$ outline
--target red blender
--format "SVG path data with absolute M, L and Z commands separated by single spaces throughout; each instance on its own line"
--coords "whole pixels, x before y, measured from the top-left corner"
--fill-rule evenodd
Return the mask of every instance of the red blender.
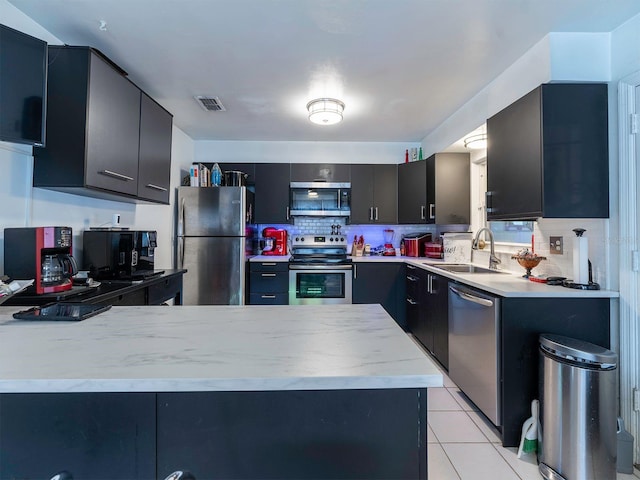
M 384 247 L 384 251 L 383 256 L 395 256 L 396 252 L 393 244 L 394 234 L 394 230 L 390 229 L 383 229 Z

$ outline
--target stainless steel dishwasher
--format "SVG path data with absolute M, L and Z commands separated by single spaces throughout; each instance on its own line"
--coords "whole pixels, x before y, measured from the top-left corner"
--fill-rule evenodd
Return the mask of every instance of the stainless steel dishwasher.
M 499 385 L 500 305 L 500 299 L 489 294 L 457 283 L 451 283 L 449 287 L 449 377 L 496 426 L 501 426 Z

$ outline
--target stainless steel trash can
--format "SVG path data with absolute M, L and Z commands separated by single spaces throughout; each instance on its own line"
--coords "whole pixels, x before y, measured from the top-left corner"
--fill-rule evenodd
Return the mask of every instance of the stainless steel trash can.
M 546 480 L 614 480 L 616 476 L 616 462 L 617 442 L 616 438 L 617 420 L 616 396 L 617 386 L 617 356 L 614 352 L 594 344 L 558 335 L 544 334 L 539 336 L 540 348 L 540 393 L 541 443 L 539 471 Z

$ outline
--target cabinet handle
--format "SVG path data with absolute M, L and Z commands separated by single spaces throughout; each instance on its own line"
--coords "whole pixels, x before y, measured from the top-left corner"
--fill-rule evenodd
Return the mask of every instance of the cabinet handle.
M 353 278 L 356 279 L 357 279 L 357 265 L 354 264 L 353 267 Z
M 422 205 L 421 208 L 421 220 L 426 220 L 426 207 Z
M 486 213 L 493 213 L 496 211 L 495 210 L 492 206 L 492 200 L 494 192 L 490 191 L 486 191 L 488 192 L 485 192 L 485 203 Z
M 415 270 L 417 267 L 410 265 L 406 265 L 407 270 L 408 269 Z
M 262 273 L 261 276 L 264 277 L 274 277 L 277 275 L 274 273 Z
M 435 219 L 435 204 L 431 203 L 433 204 L 429 204 L 429 219 Z
M 169 191 L 168 190 L 167 188 L 152 184 L 147 184 L 146 187 L 149 188 L 165 192 Z
M 378 207 L 375 207 L 375 219 L 377 222 L 378 218 Z
M 261 265 L 264 266 L 276 266 L 276 262 L 262 262 Z
M 417 302 L 409 298 L 407 298 L 406 301 L 408 303 L 411 305 L 417 305 Z
M 127 181 L 133 181 L 134 179 L 135 178 L 126 175 L 115 172 L 108 170 L 102 170 L 104 171 L 99 171 L 98 173 L 115 178 L 120 180 Z
M 407 274 L 406 279 L 412 282 L 414 282 L 418 281 L 418 278 L 414 277 L 410 275 L 408 275 Z
M 286 208 L 286 220 L 290 220 L 290 208 L 288 205 Z
M 261 295 L 261 298 L 266 299 L 275 299 L 276 297 L 276 295 L 268 295 L 264 294 L 266 295 Z
M 427 289 L 428 293 L 432 294 L 433 292 L 433 278 L 435 278 L 431 275 L 428 275 L 428 285 Z
M 374 219 L 373 211 L 374 207 L 370 207 L 370 213 L 369 220 L 373 221 Z

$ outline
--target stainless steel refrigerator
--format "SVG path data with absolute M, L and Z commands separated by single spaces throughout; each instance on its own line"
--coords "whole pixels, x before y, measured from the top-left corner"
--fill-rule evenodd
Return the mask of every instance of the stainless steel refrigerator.
M 183 305 L 243 305 L 245 301 L 245 263 L 252 250 L 253 220 L 253 194 L 244 187 L 177 187 L 176 265 L 177 269 L 187 269 L 183 282 Z

